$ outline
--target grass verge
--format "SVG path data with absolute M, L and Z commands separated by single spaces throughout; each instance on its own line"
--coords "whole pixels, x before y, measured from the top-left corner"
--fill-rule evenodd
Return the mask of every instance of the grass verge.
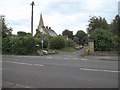
M 74 48 L 70 47 L 66 47 L 62 49 L 61 50 L 61 51 L 68 52 L 73 52 L 78 51 Z

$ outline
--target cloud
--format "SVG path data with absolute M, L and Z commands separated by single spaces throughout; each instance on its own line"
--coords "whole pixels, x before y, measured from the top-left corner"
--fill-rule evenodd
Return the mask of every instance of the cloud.
M 83 29 L 85 29 L 85 27 L 84 28 L 82 28 L 80 27 L 82 26 L 84 26 L 84 23 L 86 27 L 86 25 L 87 23 L 86 22 L 88 21 L 81 17 L 85 16 L 87 20 L 89 17 L 86 17 L 88 16 L 84 13 L 75 14 L 69 15 L 64 16 L 64 14 L 53 13 L 53 14 L 49 16 L 45 15 L 43 15 L 44 23 L 44 24 L 52 27 L 58 34 L 63 33 L 61 32 L 65 29 L 74 30 L 74 32 L 75 32 L 80 29 L 80 28 Z
M 43 16 L 44 22 L 46 26 L 50 26 L 59 34 L 61 34 L 63 30 L 67 28 L 68 29 L 73 30 L 75 34 L 76 32 L 76 31 L 81 29 L 85 31 L 86 31 L 87 26 L 89 18 L 90 15 L 101 16 L 106 18 L 108 22 L 111 22 L 112 20 L 118 12 L 117 6 L 119 0 L 111 0 L 107 1 L 103 0 L 34 0 L 35 4 L 34 9 L 34 35 L 39 22 L 40 17 L 40 13 L 43 13 Z M 28 32 L 30 32 L 31 16 L 31 8 L 30 4 L 32 1 L 33 0 L 27 1 L 29 0 L 1 0 L 0 5 L 0 13 L 6 16 L 6 20 L 9 26 L 10 26 L 14 29 L 13 33 L 15 33 L 20 30 Z

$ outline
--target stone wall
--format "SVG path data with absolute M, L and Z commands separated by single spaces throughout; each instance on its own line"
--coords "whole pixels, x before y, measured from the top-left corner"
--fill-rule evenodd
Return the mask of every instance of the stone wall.
M 88 50 L 91 54 L 94 53 L 94 41 L 93 43 L 92 41 L 88 43 Z

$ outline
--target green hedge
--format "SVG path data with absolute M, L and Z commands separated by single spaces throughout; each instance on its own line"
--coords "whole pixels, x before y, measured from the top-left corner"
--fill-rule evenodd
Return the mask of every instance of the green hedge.
M 11 40 L 13 40 L 9 37 L 5 37 L 7 38 L 3 38 L 2 41 L 2 53 L 8 53 L 6 54 L 12 53 L 12 44 Z
M 113 38 L 112 33 L 109 32 L 109 31 L 101 29 L 97 29 L 93 31 L 91 35 L 91 37 L 94 41 L 95 47 L 95 51 L 108 51 L 112 50 L 113 46 L 114 48 L 113 42 Z
M 54 37 L 50 39 L 50 48 L 53 49 L 61 49 L 65 47 L 65 39 L 61 36 L 56 36 L 58 37 Z
M 65 40 L 65 47 L 75 47 L 76 44 L 73 40 L 69 39 L 70 40 Z
M 23 36 L 20 37 L 16 37 L 18 36 L 14 37 L 9 37 L 3 38 L 2 48 L 3 52 L 3 53 L 8 54 L 12 54 L 23 55 L 27 55 L 32 53 L 35 52 L 36 48 L 36 44 L 35 40 L 32 36 L 28 37 L 24 37 L 26 36 L 22 37 Z

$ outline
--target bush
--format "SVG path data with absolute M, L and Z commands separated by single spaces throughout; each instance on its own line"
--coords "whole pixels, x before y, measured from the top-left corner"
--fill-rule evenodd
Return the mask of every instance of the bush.
M 5 55 L 6 54 L 12 53 L 12 44 L 11 39 L 13 38 L 7 37 L 6 37 L 2 39 L 2 51 Z
M 48 46 L 48 41 L 46 40 L 44 40 L 43 44 L 43 48 L 47 48 Z
M 54 37 L 50 39 L 50 48 L 53 49 L 61 49 L 65 47 L 65 41 L 63 37 L 61 36 L 56 36 L 58 37 Z
M 18 33 L 17 31 L 17 36 L 33 36 L 29 33 L 27 33 L 23 31 L 19 31 Z
M 27 55 L 33 53 L 35 51 L 35 47 L 36 43 L 35 44 L 35 40 L 32 36 L 30 37 L 17 37 L 13 38 L 11 42 L 12 42 L 12 51 L 14 54 L 21 55 Z
M 65 40 L 65 47 L 75 47 L 76 43 L 72 40 L 68 39 L 70 40 Z
M 95 47 L 95 51 L 108 51 L 112 49 L 114 45 L 113 44 L 113 39 L 112 35 L 109 31 L 101 29 L 96 29 L 96 30 L 92 32 L 91 37 L 94 41 Z

